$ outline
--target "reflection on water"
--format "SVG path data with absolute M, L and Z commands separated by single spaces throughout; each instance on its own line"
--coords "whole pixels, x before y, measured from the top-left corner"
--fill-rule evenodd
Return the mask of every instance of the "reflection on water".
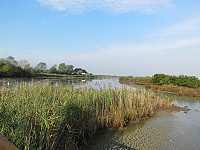
M 136 87 L 134 86 L 124 85 L 119 83 L 119 78 L 109 78 L 105 79 L 100 79 L 102 80 L 96 79 L 86 82 L 86 84 L 79 85 L 75 84 L 76 87 L 87 87 L 85 86 L 96 89 L 101 89 L 114 88 L 118 88 L 116 89 L 123 88 L 136 89 Z
M 0 79 L 0 87 L 6 87 L 10 86 L 11 87 L 15 87 L 22 84 L 43 84 L 48 83 L 53 85 L 57 85 L 56 86 L 60 84 L 63 85 L 70 85 L 75 84 L 80 85 L 85 83 L 87 81 L 84 79 L 78 78 L 78 79 L 62 78 L 7 78 L 3 79 Z M 86 80 L 89 81 L 89 80 L 90 79 Z
M 79 88 L 88 87 L 96 89 L 113 88 L 126 88 L 135 89 L 135 86 L 124 85 L 119 83 L 119 78 L 115 78 L 99 79 L 92 79 L 78 78 L 68 79 L 70 78 L 31 78 L 7 78 L 5 79 L 0 79 L 0 87 L 9 87 L 7 86 L 15 87 L 21 84 L 42 84 L 49 83 L 53 85 L 57 86 L 60 84 L 65 86 L 70 85 L 71 85 L 75 88 Z
M 197 109 L 200 109 L 200 98 L 187 97 L 181 96 L 173 96 L 174 104 L 182 107 L 187 105 L 191 110 L 187 111 L 174 112 L 168 111 L 160 111 L 156 113 L 154 117 L 148 119 L 137 124 L 131 125 L 119 131 L 104 133 L 99 136 L 89 143 L 90 147 L 89 149 L 96 149 L 103 150 L 110 149 L 123 150 L 121 149 L 128 150 L 135 150 L 133 149 L 142 150 L 185 150 L 199 150 L 200 144 L 200 112 L 197 111 Z

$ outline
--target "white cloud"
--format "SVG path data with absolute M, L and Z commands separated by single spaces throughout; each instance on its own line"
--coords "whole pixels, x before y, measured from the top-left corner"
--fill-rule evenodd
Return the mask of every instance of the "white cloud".
M 41 4 L 49 7 L 54 9 L 58 11 L 64 11 L 76 13 L 79 12 L 84 12 L 90 10 L 96 10 L 94 9 L 102 10 L 107 11 L 105 12 L 118 13 L 137 12 L 153 12 L 157 10 L 158 9 L 167 7 L 171 6 L 171 4 L 170 0 L 37 0 L 37 2 Z
M 190 35 L 195 36 L 199 36 L 200 34 L 200 15 L 195 15 L 191 18 L 187 18 L 183 20 L 178 22 L 178 23 L 171 24 L 171 25 L 165 28 L 154 31 L 154 33 L 149 35 L 158 36 L 172 36 L 170 37 L 177 36 L 187 36 L 185 35 L 190 36 Z
M 31 64 L 31 66 L 34 66 L 40 62 L 45 62 L 49 68 L 50 67 L 55 64 L 65 63 L 74 65 L 76 67 L 81 67 L 92 73 L 97 74 L 119 75 L 150 76 L 156 73 L 164 73 L 174 75 L 178 75 L 182 74 L 189 75 L 194 75 L 200 77 L 200 74 L 197 68 L 199 68 L 200 58 L 199 60 L 200 52 L 199 48 L 200 46 L 200 38 L 187 38 L 183 39 L 177 39 L 173 41 L 167 41 L 151 43 L 144 42 L 142 43 L 130 43 L 114 45 L 109 47 L 101 47 L 97 45 L 93 45 L 97 50 L 97 51 L 85 54 L 71 54 L 67 53 L 61 55 L 57 53 L 46 53 L 41 50 L 23 50 L 22 48 L 18 49 L 16 54 L 14 56 L 12 51 L 8 52 L 6 56 L 12 55 L 16 60 L 27 59 Z

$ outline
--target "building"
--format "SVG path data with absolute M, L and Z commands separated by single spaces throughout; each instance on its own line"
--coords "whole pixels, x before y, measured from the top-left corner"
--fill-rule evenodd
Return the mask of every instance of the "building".
M 80 68 L 76 68 L 73 70 L 73 74 L 84 75 L 86 75 L 88 72 L 85 70 Z

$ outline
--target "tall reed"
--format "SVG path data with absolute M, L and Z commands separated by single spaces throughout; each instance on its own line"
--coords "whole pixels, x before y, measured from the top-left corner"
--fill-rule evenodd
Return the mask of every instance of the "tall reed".
M 156 94 L 150 91 L 139 89 L 135 91 L 128 89 L 103 89 L 95 90 L 91 88 L 83 88 L 75 89 L 69 86 L 67 87 L 61 85 L 55 86 L 49 84 L 37 85 L 31 84 L 27 85 L 23 84 L 15 88 L 2 88 L 0 94 L 0 133 L 4 136 L 20 149 L 28 150 L 33 149 L 84 149 L 87 145 L 87 140 L 95 136 L 100 130 L 109 129 L 116 129 L 124 126 L 133 121 L 135 121 L 148 116 L 154 113 L 156 109 L 165 106 L 169 106 L 170 102 L 168 98 Z

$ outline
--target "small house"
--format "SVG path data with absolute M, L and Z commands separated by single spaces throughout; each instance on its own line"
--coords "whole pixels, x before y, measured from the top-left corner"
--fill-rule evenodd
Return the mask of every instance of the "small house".
M 87 73 L 87 71 L 83 69 L 79 68 L 75 68 L 73 71 L 73 74 L 84 75 L 88 74 Z

